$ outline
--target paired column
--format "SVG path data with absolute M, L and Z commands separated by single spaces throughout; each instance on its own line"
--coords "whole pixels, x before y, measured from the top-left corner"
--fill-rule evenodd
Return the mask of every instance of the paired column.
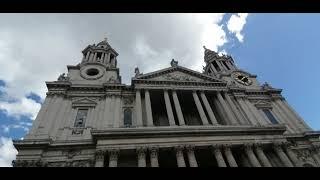
M 227 101 L 231 107 L 232 111 L 235 113 L 236 117 L 236 119 L 238 119 L 241 124 L 246 124 L 245 120 L 241 118 L 243 117 L 242 116 L 235 105 L 234 102 L 233 102 L 228 94 L 225 94 L 225 97 Z
M 217 125 L 218 123 L 214 114 L 206 97 L 205 93 L 202 91 L 201 90 L 200 94 L 205 107 L 208 113 L 210 119 L 213 125 Z
M 146 108 L 147 122 L 147 126 L 153 126 L 153 123 L 152 110 L 150 98 L 149 90 L 146 89 L 145 92 L 145 104 Z
M 174 126 L 176 125 L 175 122 L 173 113 L 171 104 L 170 99 L 168 94 L 168 90 L 164 90 L 164 96 L 165 102 L 167 113 L 167 114 L 169 121 L 170 126 Z
M 194 146 L 187 146 L 187 153 L 190 167 L 198 167 L 198 166 L 194 152 Z
M 139 148 L 137 149 L 138 161 L 138 167 L 146 167 L 146 149 L 144 148 Z
M 230 122 L 232 125 L 236 125 L 237 123 L 237 122 L 234 116 L 231 111 L 228 107 L 220 92 L 217 92 L 217 96 L 219 101 L 222 106 L 222 107 L 226 113 L 227 117 L 230 121 Z
M 158 149 L 154 147 L 153 146 L 150 150 L 150 157 L 151 167 L 159 167 L 158 158 Z
M 177 94 L 175 90 L 173 90 L 172 93 L 174 103 L 176 111 L 178 118 L 179 124 L 180 126 L 185 125 L 185 121 L 183 115 L 180 105 L 179 100 Z
M 286 167 L 293 167 L 293 165 L 287 156 L 283 151 L 282 147 L 280 143 L 275 143 L 273 146 L 274 149 L 277 154 Z
M 235 159 L 234 158 L 234 157 L 231 150 L 230 145 L 224 145 L 224 153 L 227 159 L 228 163 L 230 167 L 238 167 L 238 166 Z
M 119 150 L 110 150 L 109 153 L 109 167 L 117 167 L 118 161 Z
M 260 161 L 264 167 L 272 167 L 271 163 L 270 162 L 263 151 L 262 146 L 261 144 L 255 144 L 255 149 L 254 149 L 256 154 L 257 154 L 258 157 Z
M 213 147 L 213 152 L 219 167 L 227 167 L 226 163 L 225 162 L 222 154 L 220 150 L 220 145 L 215 145 L 211 146 Z
M 104 161 L 105 151 L 101 150 L 97 150 L 99 151 L 96 151 L 95 156 L 95 167 L 104 167 Z
M 247 105 L 242 98 L 243 98 L 245 97 L 240 97 L 238 100 L 239 103 L 241 107 L 244 111 L 244 112 L 247 116 L 249 121 L 251 124 L 251 125 L 255 125 L 257 124 L 253 115 L 249 109 Z
M 267 123 L 268 122 L 264 121 L 263 117 L 262 117 L 260 113 L 259 115 L 257 108 L 255 107 L 254 106 L 248 99 L 245 99 L 245 102 L 255 117 L 255 118 L 258 123 L 258 124 L 262 125 L 266 125 Z
M 141 98 L 141 94 L 139 89 L 137 89 L 136 92 L 136 105 L 135 103 L 136 111 L 137 125 L 138 127 L 142 127 L 143 126 L 142 115 L 142 111 L 141 107 L 142 109 Z
M 175 149 L 176 153 L 177 163 L 178 167 L 186 167 L 185 160 L 183 155 L 183 151 L 184 147 L 182 146 L 176 146 Z
M 252 144 L 245 144 L 245 149 L 244 149 L 247 156 L 250 162 L 253 166 L 254 167 L 261 167 L 261 166 L 252 149 Z
M 209 124 L 207 118 L 203 109 L 200 101 L 196 92 L 197 91 L 194 91 L 192 92 L 195 103 L 199 113 L 200 117 L 202 121 L 203 125 L 207 125 Z
M 295 166 L 296 167 L 301 167 L 301 164 L 296 155 L 293 151 L 290 146 L 290 143 L 286 143 L 284 144 L 285 150 L 288 156 Z

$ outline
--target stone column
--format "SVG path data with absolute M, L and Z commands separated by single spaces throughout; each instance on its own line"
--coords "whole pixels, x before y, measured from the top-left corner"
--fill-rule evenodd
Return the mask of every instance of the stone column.
M 85 61 L 89 61 L 90 51 L 88 51 L 85 57 Z
M 96 60 L 97 56 L 97 52 L 94 53 L 93 61 L 96 61 L 97 59 Z
M 211 68 L 215 74 L 217 74 L 217 70 L 215 68 L 212 63 L 210 64 Z
M 172 91 L 172 92 L 174 104 L 175 106 L 175 108 L 177 115 L 179 123 L 180 126 L 185 125 L 185 121 L 183 115 L 180 105 L 179 100 L 177 94 L 175 90 Z
M 258 143 L 254 145 L 256 147 L 254 148 L 256 155 L 257 153 L 258 158 L 264 167 L 272 167 L 271 163 L 270 162 L 266 156 L 265 155 L 263 151 L 262 146 L 262 145 Z
M 314 160 L 317 162 L 318 166 L 320 165 L 320 159 L 319 150 L 319 146 L 317 145 L 312 145 L 311 148 L 310 152 Z
M 246 104 L 245 104 L 243 99 L 241 98 L 243 97 L 241 97 L 237 99 L 241 107 L 244 111 L 244 112 L 247 116 L 249 121 L 251 124 L 252 125 L 256 125 L 256 123 L 255 119 L 253 115 L 249 110 L 249 109 Z
M 230 61 L 226 61 L 226 62 L 229 66 L 231 70 L 235 70 L 235 67 L 232 65 Z
M 203 109 L 200 101 L 196 92 L 197 91 L 194 91 L 192 92 L 195 103 L 199 113 L 200 117 L 202 121 L 203 125 L 207 125 L 209 124 L 207 118 Z
M 102 53 L 101 57 L 100 58 L 100 62 L 102 62 L 102 64 L 104 59 L 105 53 Z
M 135 107 L 136 109 L 137 127 L 141 127 L 143 126 L 142 115 L 142 111 L 141 106 L 142 108 L 141 101 L 141 96 L 140 91 L 138 88 L 136 91 L 136 102 Z
M 109 167 L 117 167 L 118 161 L 119 150 L 113 149 L 114 150 L 110 150 L 109 153 Z
M 150 157 L 151 167 L 159 167 L 158 158 L 158 148 L 153 147 L 151 148 L 150 149 Z
M 208 113 L 210 119 L 213 125 L 218 125 L 218 123 L 214 114 L 206 97 L 205 93 L 202 91 L 201 90 L 200 94 L 205 107 Z
M 237 120 L 238 119 L 240 123 L 241 124 L 246 124 L 245 120 L 242 120 L 242 117 L 240 113 L 234 103 L 231 99 L 229 95 L 228 95 L 226 92 L 225 97 L 232 110 L 235 114 Z
M 183 151 L 184 147 L 182 146 L 176 146 L 175 149 L 176 153 L 177 163 L 178 167 L 186 167 L 185 160 L 184 161 Z
M 253 166 L 254 167 L 261 167 L 261 166 L 252 149 L 252 144 L 245 144 L 245 152 L 250 162 Z
M 187 146 L 187 151 L 189 163 L 190 167 L 198 167 L 198 166 L 194 152 L 194 146 Z
M 227 115 L 229 120 L 230 120 L 231 124 L 232 125 L 236 125 L 237 123 L 237 122 L 231 111 L 228 107 L 220 92 L 217 92 L 217 95 L 218 99 Z
M 255 117 L 257 122 L 258 122 L 258 124 L 262 126 L 267 124 L 267 122 L 265 122 L 262 116 L 258 113 L 258 109 L 247 99 L 245 99 L 245 103 L 247 103 L 247 105 Z
M 220 150 L 220 147 L 222 146 L 218 145 L 214 145 L 212 146 L 213 148 L 213 152 L 215 157 L 218 164 L 218 167 L 227 167 L 226 163 L 225 162 L 222 154 Z
M 89 62 L 92 62 L 94 57 L 94 53 L 92 52 L 90 52 L 89 58 Z
M 292 124 L 290 119 L 288 117 L 276 102 L 276 101 L 277 100 L 273 101 L 273 104 L 274 106 L 282 117 L 283 117 L 283 122 L 284 120 L 287 125 L 292 131 L 293 132 L 297 132 L 298 129 Z
M 284 143 L 285 150 L 290 160 L 292 161 L 296 168 L 297 167 L 302 167 L 301 164 L 296 155 L 293 151 L 290 146 L 292 144 L 288 143 Z
M 272 110 L 273 114 L 276 115 L 278 121 L 282 124 L 286 126 L 287 130 L 285 133 L 290 133 L 294 132 L 294 131 L 288 123 L 286 121 L 284 116 L 283 118 L 283 114 L 278 110 L 278 108 L 274 102 L 272 102 L 273 107 Z
M 170 127 L 171 126 L 175 126 L 176 125 L 175 122 L 173 113 L 171 104 L 168 92 L 168 90 L 164 90 L 164 96 L 165 102 L 167 113 L 168 118 L 169 122 Z
M 96 151 L 95 156 L 95 167 L 104 167 L 104 159 L 105 151 L 101 150 L 97 150 L 99 151 Z
M 273 146 L 273 148 L 277 154 L 278 156 L 287 168 L 288 167 L 293 167 L 293 165 L 285 153 L 284 153 L 280 143 L 275 143 Z
M 144 148 L 139 148 L 137 149 L 138 161 L 138 167 L 146 167 L 146 156 L 145 152 L 146 154 L 146 149 Z
M 224 145 L 224 152 L 225 156 L 227 159 L 228 163 L 230 167 L 238 167 L 237 162 L 236 164 L 236 160 L 235 160 L 233 155 L 229 144 L 225 144 L 227 145 Z
M 147 126 L 153 126 L 153 123 L 152 110 L 150 98 L 149 90 L 146 89 L 145 92 L 145 104 L 146 108 L 147 122 Z

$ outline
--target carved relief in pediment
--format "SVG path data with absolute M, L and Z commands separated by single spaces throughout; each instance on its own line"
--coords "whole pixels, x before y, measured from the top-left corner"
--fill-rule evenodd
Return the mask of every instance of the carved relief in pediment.
M 166 74 L 156 77 L 155 77 L 150 80 L 161 80 L 178 81 L 186 81 L 201 82 L 205 82 L 206 80 L 193 76 L 190 75 L 182 72 L 175 72 Z

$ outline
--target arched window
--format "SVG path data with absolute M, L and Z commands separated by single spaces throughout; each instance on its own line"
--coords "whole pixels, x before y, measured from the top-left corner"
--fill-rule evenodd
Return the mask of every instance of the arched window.
M 124 111 L 124 126 L 127 127 L 131 127 L 132 125 L 132 110 L 130 108 L 126 108 Z

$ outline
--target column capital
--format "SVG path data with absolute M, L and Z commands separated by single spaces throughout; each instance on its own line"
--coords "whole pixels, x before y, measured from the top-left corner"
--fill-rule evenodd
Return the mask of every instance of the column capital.
M 227 144 L 223 144 L 222 146 L 224 150 L 231 150 L 229 149 L 233 146 L 232 145 L 231 143 L 225 143 Z
M 277 151 L 283 151 L 282 148 L 283 143 L 281 142 L 274 142 L 272 145 L 273 148 Z
M 111 150 L 107 150 L 109 154 L 110 158 L 110 160 L 116 160 L 117 159 L 120 152 L 120 150 L 118 149 L 109 149 Z
M 159 148 L 157 147 L 150 147 L 149 150 L 150 150 L 150 154 L 151 158 L 157 158 L 157 155 L 159 151 Z
M 143 146 L 142 147 L 138 147 L 137 146 L 136 151 L 139 155 L 141 153 L 145 153 L 146 152 L 148 148 Z
M 221 144 L 212 144 L 211 147 L 213 152 L 217 152 L 221 150 L 220 149 L 224 146 Z
M 174 149 L 177 151 L 183 151 L 185 149 L 185 145 L 177 145 L 173 147 L 175 148 Z
M 254 144 L 252 143 L 244 143 L 243 145 L 245 150 L 252 150 L 252 148 Z
M 186 147 L 184 148 L 186 148 L 188 152 L 190 152 L 194 151 L 195 147 L 196 146 L 190 145 L 186 145 Z
M 106 153 L 106 150 L 96 150 L 95 155 L 96 159 L 103 159 Z

